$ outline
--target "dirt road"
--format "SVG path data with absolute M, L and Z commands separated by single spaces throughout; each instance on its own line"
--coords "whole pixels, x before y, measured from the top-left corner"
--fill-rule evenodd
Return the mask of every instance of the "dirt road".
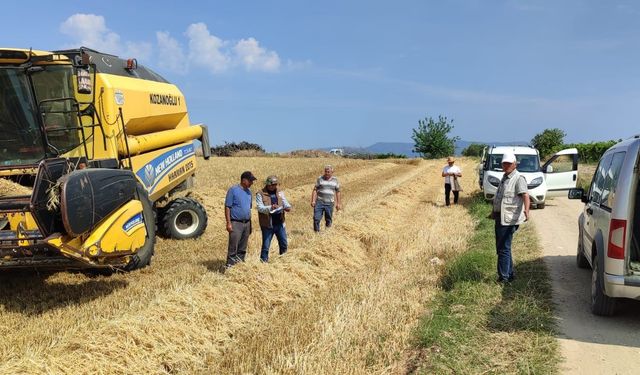
M 593 316 L 590 311 L 590 292 L 591 270 L 577 269 L 575 262 L 577 239 L 577 220 L 582 208 L 582 202 L 563 198 L 556 198 L 548 203 L 544 210 L 532 210 L 532 218 L 540 237 L 545 259 L 550 269 L 554 293 L 553 298 L 557 308 L 557 317 L 560 334 L 559 338 L 562 354 L 565 360 L 561 367 L 561 373 L 574 374 L 638 374 L 640 370 L 638 363 L 640 352 L 640 302 L 624 300 L 619 303 L 616 315 L 608 318 Z

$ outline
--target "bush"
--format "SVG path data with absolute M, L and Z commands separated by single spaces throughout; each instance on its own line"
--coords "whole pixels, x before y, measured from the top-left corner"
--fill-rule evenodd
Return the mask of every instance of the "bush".
M 389 152 L 389 153 L 372 154 L 375 159 L 406 159 L 407 157 L 406 155 L 402 154 L 397 154 Z
M 556 148 L 554 152 L 567 148 L 576 148 L 578 151 L 579 158 L 581 162 L 586 163 L 597 163 L 606 150 L 614 145 L 620 141 L 610 140 L 608 141 L 603 141 L 586 143 L 566 144 Z
M 239 151 L 247 150 L 252 151 L 263 154 L 266 152 L 260 145 L 243 141 L 239 143 L 234 142 L 230 143 L 225 142 L 224 145 L 216 146 L 211 148 L 211 153 L 216 156 L 223 156 L 228 157 L 233 156 Z
M 553 154 L 553 152 L 564 144 L 564 138 L 566 134 L 562 129 L 556 128 L 551 129 L 546 129 L 541 133 L 535 135 L 531 142 L 533 146 L 540 152 L 540 157 L 545 159 Z
M 294 150 L 290 152 L 289 151 L 289 156 L 299 158 L 303 157 L 304 158 L 321 158 L 338 157 L 328 152 L 320 150 Z
M 462 156 L 473 157 L 481 157 L 484 150 L 484 149 L 488 147 L 488 145 L 484 144 L 471 143 L 469 146 L 462 150 Z

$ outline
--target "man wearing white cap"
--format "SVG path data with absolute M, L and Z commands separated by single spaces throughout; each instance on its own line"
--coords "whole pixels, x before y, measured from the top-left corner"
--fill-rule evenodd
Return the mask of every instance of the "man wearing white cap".
M 492 215 L 495 221 L 495 229 L 496 247 L 498 259 L 497 264 L 498 282 L 511 282 L 514 278 L 514 274 L 511 250 L 511 244 L 513 235 L 520 225 L 528 220 L 529 212 L 530 202 L 526 180 L 517 170 L 516 156 L 512 152 L 508 152 L 503 155 L 502 162 L 502 168 L 504 172 L 502 179 L 493 202 L 493 206 Z

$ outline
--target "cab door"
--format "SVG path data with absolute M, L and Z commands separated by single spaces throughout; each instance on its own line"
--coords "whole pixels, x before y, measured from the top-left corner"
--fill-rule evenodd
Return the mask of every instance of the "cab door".
M 477 166 L 479 178 L 479 182 L 480 190 L 483 190 L 483 185 L 485 165 L 485 159 L 487 156 L 486 151 L 487 153 L 487 148 L 486 146 L 483 150 L 480 164 Z
M 547 188 L 547 197 L 567 196 L 569 188 L 575 188 L 577 183 L 578 163 L 578 150 L 575 148 L 571 148 L 560 151 L 555 154 L 541 167 L 545 177 Z

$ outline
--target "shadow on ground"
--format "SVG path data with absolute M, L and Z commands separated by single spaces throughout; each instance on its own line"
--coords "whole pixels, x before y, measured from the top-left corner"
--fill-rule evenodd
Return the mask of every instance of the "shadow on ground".
M 0 274 L 0 304 L 5 310 L 30 315 L 37 315 L 71 305 L 80 305 L 105 296 L 128 285 L 127 281 L 106 277 L 96 277 L 76 283 L 47 282 L 53 274 L 52 272 L 45 273 L 34 271 L 5 271 Z

